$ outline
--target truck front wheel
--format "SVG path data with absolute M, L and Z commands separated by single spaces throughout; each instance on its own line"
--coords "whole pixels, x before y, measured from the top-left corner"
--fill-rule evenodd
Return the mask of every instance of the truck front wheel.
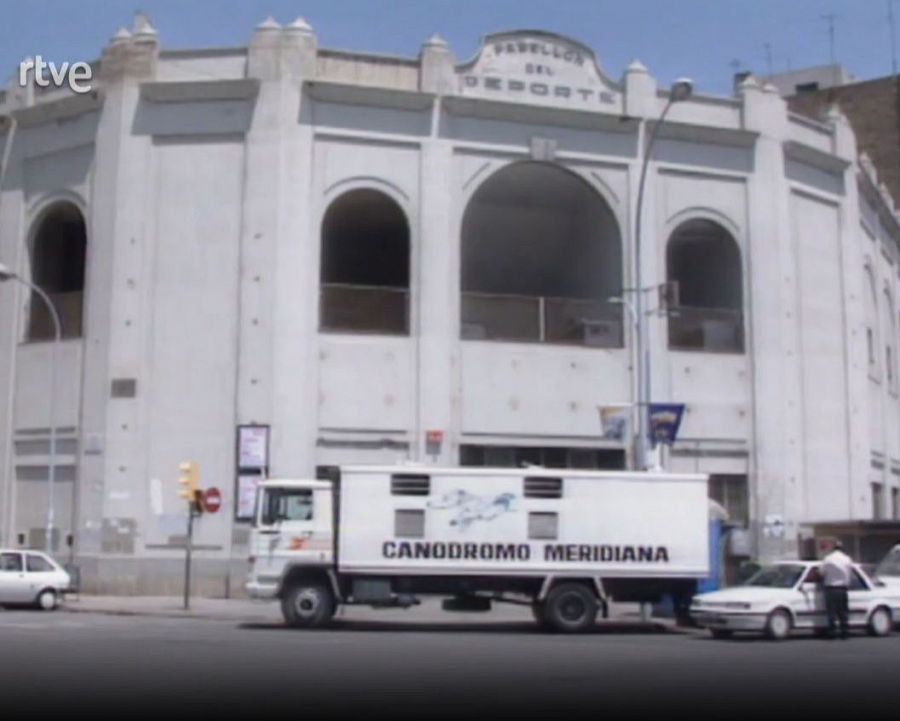
M 296 628 L 313 628 L 325 625 L 332 619 L 335 611 L 335 600 L 333 592 L 325 583 L 318 581 L 300 581 L 291 585 L 284 591 L 281 602 L 283 616 L 287 625 Z
M 551 628 L 559 632 L 572 633 L 584 632 L 591 628 L 595 623 L 598 606 L 596 597 L 586 586 L 575 583 L 563 583 L 552 589 L 543 603 L 542 616 L 546 624 Z

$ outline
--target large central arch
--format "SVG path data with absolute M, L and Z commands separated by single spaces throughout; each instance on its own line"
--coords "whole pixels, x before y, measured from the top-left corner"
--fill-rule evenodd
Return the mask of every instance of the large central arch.
M 467 339 L 546 342 L 621 348 L 623 341 L 621 308 L 608 300 L 622 293 L 622 235 L 608 203 L 579 176 L 554 164 L 529 161 L 510 164 L 489 177 L 474 194 L 465 211 L 462 226 L 462 338 Z

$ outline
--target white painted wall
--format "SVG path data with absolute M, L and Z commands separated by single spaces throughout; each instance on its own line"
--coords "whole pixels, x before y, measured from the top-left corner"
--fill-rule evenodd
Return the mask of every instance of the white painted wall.
M 848 498 L 848 428 L 845 341 L 846 330 L 842 300 L 841 258 L 838 236 L 840 219 L 837 207 L 804 194 L 794 193 L 790 198 L 799 281 L 797 302 L 803 381 L 803 441 L 805 461 L 805 487 L 808 518 L 835 519 L 848 517 L 853 511 Z
M 148 313 L 151 326 L 147 328 L 144 379 L 146 387 L 138 390 L 146 405 L 147 464 L 144 493 L 152 478 L 162 479 L 165 515 L 184 514 L 184 502 L 177 497 L 178 463 L 192 459 L 200 464 L 202 486 L 217 486 L 223 493 L 223 512 L 198 524 L 198 541 L 220 545 L 230 529 L 229 516 L 234 512 L 233 481 L 236 357 L 241 175 L 244 151 L 242 142 L 210 141 L 202 142 L 159 142 L 154 145 L 153 253 L 152 292 L 154 302 Z M 170 534 L 146 505 L 142 520 L 146 525 L 145 543 L 166 543 Z
M 61 418 L 79 429 L 80 551 L 101 553 L 104 523 L 135 520 L 137 556 L 177 555 L 165 547 L 184 519 L 175 483 L 179 461 L 200 461 L 204 485 L 220 486 L 226 502 L 218 517 L 204 519 L 197 532 L 210 557 L 243 552 L 231 521 L 236 423 L 271 423 L 273 474 L 309 476 L 318 464 L 423 458 L 425 430 L 446 432 L 439 463 L 456 464 L 460 440 L 600 446 L 597 406 L 631 400 L 634 388 L 631 351 L 460 340 L 460 233 L 466 205 L 481 183 L 500 168 L 543 152 L 581 177 L 610 205 L 623 239 L 623 279 L 632 282 L 631 235 L 644 129 L 638 122 L 512 102 L 429 96 L 432 89 L 459 94 L 451 53 L 433 48 L 425 53 L 429 74 L 420 76 L 418 61 L 315 52 L 315 36 L 262 29 L 245 52 L 157 58 L 154 43 L 122 49 L 130 61 L 117 66 L 109 57 L 102 105 L 58 119 L 29 116 L 0 195 L 0 261 L 26 270 L 25 241 L 34 212 L 55 196 L 71 196 L 86 205 L 89 234 L 85 339 L 65 348 Z M 859 363 L 864 330 L 861 275 L 864 255 L 871 259 L 879 292 L 889 285 L 897 318 L 900 283 L 896 243 L 873 205 L 855 194 L 855 150 L 838 121 L 822 126 L 790 120 L 778 93 L 750 84 L 734 99 L 698 99 L 671 109 L 679 131 L 661 139 L 648 173 L 642 273 L 647 284 L 664 281 L 666 240 L 680 222 L 699 217 L 717 221 L 733 235 L 743 254 L 746 351 L 743 355 L 669 352 L 665 317 L 649 319 L 654 399 L 687 402 L 682 435 L 694 449 L 729 448 L 733 457 L 673 459 L 673 463 L 709 471 L 750 473 L 752 513 L 763 556 L 789 552 L 794 541 L 765 539 L 757 522 L 771 513 L 784 517 L 794 538 L 799 522 L 865 516 L 872 449 L 885 455 L 884 482 L 899 485 L 890 463 L 900 460 L 900 400 L 884 383 L 868 382 Z M 359 186 L 382 190 L 397 201 L 410 222 L 412 334 L 407 338 L 318 333 L 321 219 L 333 199 Z M 0 541 L 10 541 L 16 493 L 10 443 L 15 431 L 40 422 L 46 345 L 19 347 L 23 295 L 3 286 L 0 294 L 0 357 L 0 505 Z M 140 100 L 143 81 L 208 81 L 245 75 L 259 81 L 259 94 L 250 100 L 193 100 L 165 103 Z M 630 115 L 655 117 L 665 101 L 646 72 L 632 67 L 621 90 Z M 136 399 L 109 399 L 113 378 L 136 378 Z M 148 503 L 153 478 L 164 488 L 164 514 L 158 518 Z M 36 519 L 42 502 L 38 494 L 20 503 Z M 817 162 L 797 159 L 798 144 Z M 303 83 L 324 80 L 326 91 Z M 888 327 L 879 315 L 878 336 Z

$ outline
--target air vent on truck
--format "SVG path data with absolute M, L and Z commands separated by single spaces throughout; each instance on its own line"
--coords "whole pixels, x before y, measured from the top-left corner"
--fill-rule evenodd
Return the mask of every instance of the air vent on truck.
M 428 496 L 430 493 L 430 476 L 426 475 L 412 474 L 393 474 L 391 477 L 391 491 L 392 495 L 397 495 Z
M 562 498 L 562 478 L 531 477 L 524 478 L 524 497 L 529 498 Z

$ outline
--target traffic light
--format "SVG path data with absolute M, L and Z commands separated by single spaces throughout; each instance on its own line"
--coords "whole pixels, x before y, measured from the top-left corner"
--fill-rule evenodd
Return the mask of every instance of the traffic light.
M 197 511 L 202 507 L 200 502 L 202 494 L 199 484 L 199 467 L 196 462 L 190 461 L 179 464 L 179 475 L 178 484 L 183 487 L 179 491 L 179 496 L 188 502 L 191 506 L 193 511 Z

